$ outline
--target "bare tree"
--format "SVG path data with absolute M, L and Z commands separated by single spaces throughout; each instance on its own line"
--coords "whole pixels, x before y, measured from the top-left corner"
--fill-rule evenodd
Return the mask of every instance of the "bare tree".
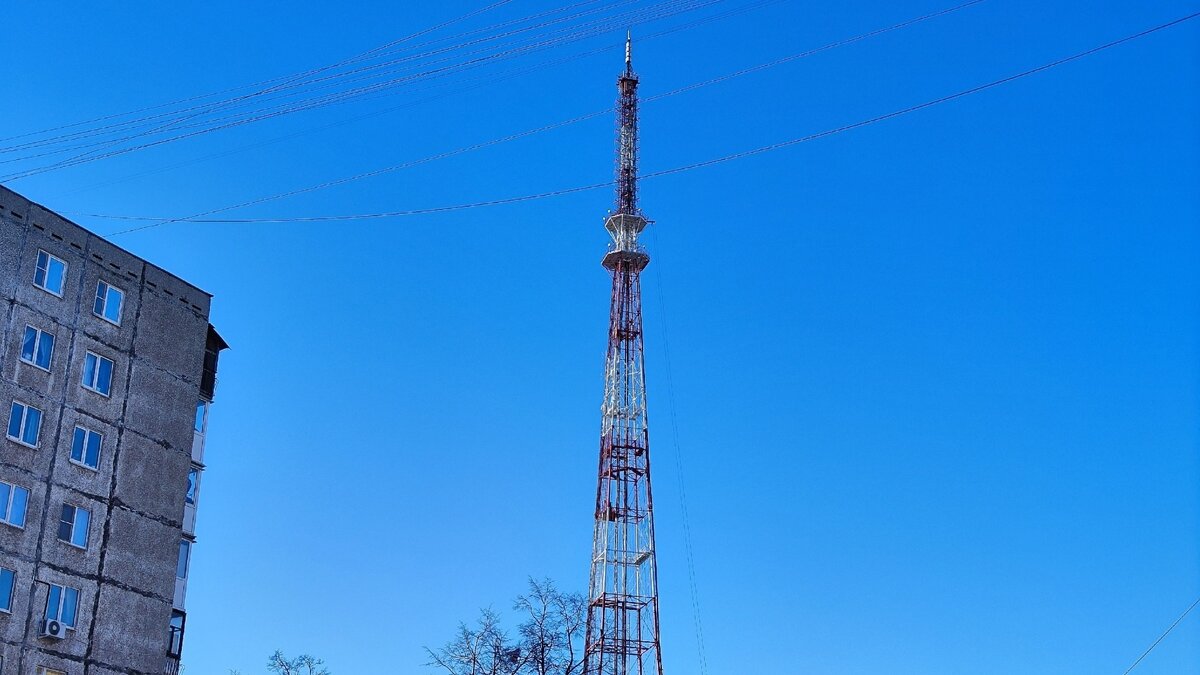
M 587 605 L 581 595 L 561 593 L 551 581 L 530 579 L 528 592 L 517 597 L 513 607 L 521 613 L 522 619 L 516 630 L 517 638 L 511 638 L 501 625 L 500 615 L 490 609 L 483 609 L 474 627 L 460 624 L 456 637 L 438 650 L 425 649 L 431 661 L 427 664 L 449 675 L 575 675 L 581 668 L 581 640 Z
M 324 661 L 307 654 L 298 656 L 293 659 L 288 659 L 282 651 L 277 650 L 269 659 L 267 669 L 277 675 L 330 675 L 330 671 L 324 665 Z

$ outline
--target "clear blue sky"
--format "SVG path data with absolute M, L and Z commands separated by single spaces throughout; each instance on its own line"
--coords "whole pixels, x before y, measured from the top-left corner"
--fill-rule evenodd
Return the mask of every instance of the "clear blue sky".
M 679 469 L 684 468 L 709 673 L 1119 675 L 1200 593 L 1200 464 L 1197 451 L 1200 315 L 1200 20 L 1018 82 L 909 116 L 755 158 L 646 182 L 642 206 L 657 223 L 647 238 L 646 319 L 666 667 L 671 675 L 699 674 L 682 526 Z M 601 267 L 608 190 L 416 218 L 330 224 L 168 225 L 113 240 L 215 294 L 213 321 L 228 341 L 211 429 L 188 602 L 188 675 L 256 674 L 272 649 L 321 654 L 336 673 L 424 673 L 422 645 L 438 645 L 485 604 L 504 610 L 530 574 L 582 590 L 589 556 L 609 279 Z M 504 63 L 489 74 L 611 45 L 613 49 L 429 101 L 405 92 L 282 118 L 10 183 L 11 188 L 66 214 L 188 215 L 540 126 L 612 105 L 622 33 Z M 76 121 L 318 67 L 462 14 L 480 2 L 296 2 L 283 5 L 211 2 L 8 3 L 1 136 Z M 643 107 L 643 168 L 655 171 L 825 130 L 987 82 L 1198 10 L 1196 3 L 991 0 L 949 16 Z M 266 218 L 402 210 L 508 197 L 604 181 L 611 177 L 612 121 L 605 116 L 509 144 L 225 215 Z M 784 2 L 636 45 L 636 64 L 648 96 L 956 4 L 953 0 Z M 1193 673 L 1200 662 L 1200 615 L 1192 615 L 1136 671 L 1137 675 Z M 519 0 L 462 26 L 481 26 L 567 3 L 557 0 Z M 669 340 L 678 436 L 671 431 L 666 350 Z M 127 224 L 79 216 L 80 223 L 105 234 Z

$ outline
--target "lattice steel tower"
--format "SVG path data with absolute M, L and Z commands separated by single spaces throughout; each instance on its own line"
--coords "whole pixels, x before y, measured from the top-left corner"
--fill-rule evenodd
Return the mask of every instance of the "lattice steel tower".
M 647 223 L 637 206 L 637 77 L 631 65 L 631 43 L 627 37 L 625 69 L 619 79 L 615 212 L 608 217 L 605 225 L 612 239 L 602 265 L 612 273 L 612 292 L 601 431 L 599 471 L 583 675 L 662 675 L 659 629 L 659 617 L 644 367 L 640 275 L 650 258 L 637 240 Z

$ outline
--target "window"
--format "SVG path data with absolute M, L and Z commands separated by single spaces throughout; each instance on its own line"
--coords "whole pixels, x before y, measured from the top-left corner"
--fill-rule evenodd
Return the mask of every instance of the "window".
M 68 675 L 63 671 L 61 671 L 42 666 L 36 670 L 37 675 Z
M 55 341 L 54 335 L 30 326 L 26 326 L 21 351 L 21 360 L 47 371 L 50 369 Z
M 199 400 L 196 408 L 195 425 L 195 431 L 198 433 L 204 433 L 206 428 L 206 422 L 208 403 L 203 400 Z
M 58 531 L 58 539 L 77 547 L 87 549 L 90 520 L 90 512 L 86 509 L 67 504 L 63 504 Z
M 25 488 L 0 481 L 0 522 L 20 528 L 24 528 L 29 495 L 29 490 Z
M 113 361 L 88 351 L 86 354 L 81 385 L 85 388 L 108 397 L 111 391 L 112 376 L 114 365 Z
M 124 292 L 103 281 L 99 281 L 97 288 L 93 311 L 98 316 L 116 325 L 120 325 L 123 302 Z
M 10 439 L 32 447 L 36 447 L 39 439 L 42 416 L 42 410 L 14 400 L 11 407 L 7 435 Z
M 177 579 L 186 579 L 188 571 L 190 550 L 190 542 L 186 540 L 181 540 L 179 550 L 177 566 Z
M 15 572 L 6 568 L 0 568 L 0 611 L 7 612 L 11 612 L 14 592 L 15 580 Z
M 68 628 L 75 628 L 78 605 L 79 593 L 78 589 L 50 584 L 45 615 L 46 620 L 56 620 Z
M 173 609 L 169 627 L 169 635 L 168 656 L 178 659 L 181 655 L 186 619 L 186 615 L 181 610 Z
M 34 285 L 53 294 L 62 297 L 65 281 L 67 264 L 62 260 L 40 249 L 37 258 L 37 263 L 35 272 Z
M 198 485 L 199 469 L 193 466 L 189 471 L 187 482 L 186 503 L 194 505 L 196 500 Z
M 71 453 L 71 461 L 78 464 L 94 469 L 98 467 L 99 456 L 103 438 L 101 434 L 77 425 L 74 430 Z

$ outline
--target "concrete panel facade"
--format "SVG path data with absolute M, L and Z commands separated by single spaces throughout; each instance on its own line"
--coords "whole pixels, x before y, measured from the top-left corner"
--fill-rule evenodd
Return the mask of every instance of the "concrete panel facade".
M 52 668 L 73 675 L 154 675 L 177 672 L 178 656 L 168 654 L 173 607 L 180 542 L 194 539 L 183 523 L 197 402 L 212 397 L 201 386 L 209 324 L 210 295 L 7 189 L 0 186 L 0 423 L 7 432 L 13 401 L 33 405 L 42 412 L 39 438 L 33 447 L 0 434 L 0 481 L 30 490 L 23 528 L 0 522 L 0 566 L 14 572 L 16 581 L 10 609 L 0 608 L 0 650 L 4 675 L 34 675 L 39 668 Z M 22 360 L 22 344 L 27 325 L 54 336 L 54 348 L 49 369 Z M 35 284 L 40 251 L 66 263 L 61 293 L 51 293 Z M 104 394 L 85 387 L 89 352 L 113 364 Z M 120 315 L 113 321 L 95 313 L 97 290 L 101 283 L 121 292 Z M 95 435 L 100 450 L 93 460 L 72 449 L 77 427 Z M 64 638 L 42 635 L 47 615 L 74 616 Z M 80 526 L 79 511 L 64 526 L 64 504 L 87 511 L 88 527 Z M 68 610 L 49 611 L 54 597 L 78 599 Z M 64 541 L 87 531 L 84 543 Z

